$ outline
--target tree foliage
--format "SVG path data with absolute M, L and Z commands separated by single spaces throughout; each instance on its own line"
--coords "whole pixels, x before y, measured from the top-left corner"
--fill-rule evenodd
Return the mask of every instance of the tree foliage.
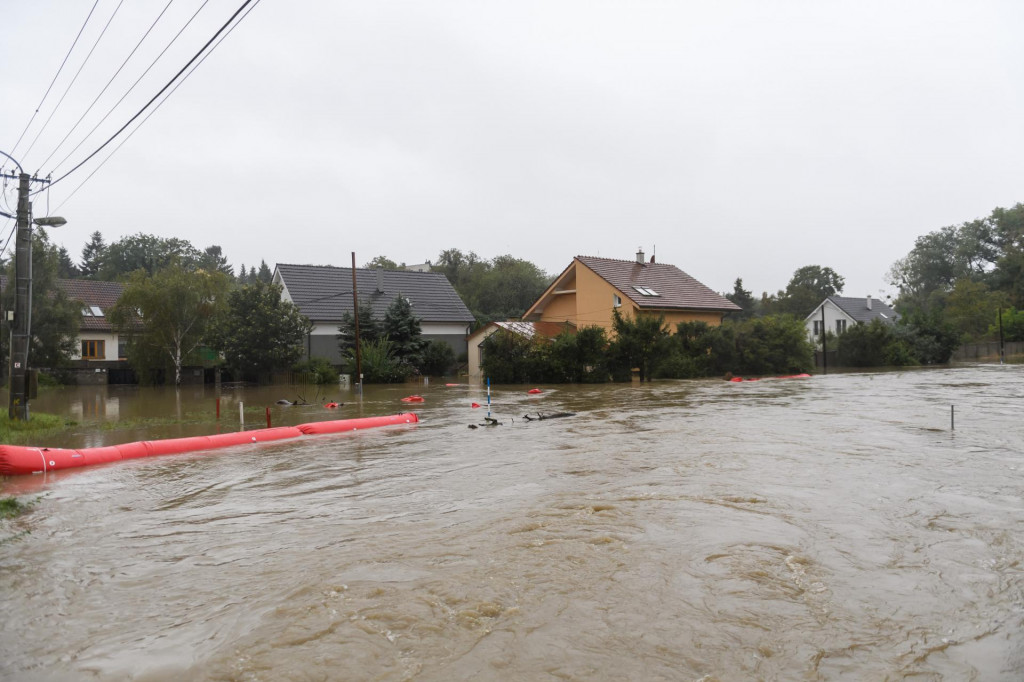
M 51 243 L 45 229 L 38 228 L 32 233 L 32 299 L 31 332 L 29 351 L 29 363 L 31 367 L 58 368 L 65 366 L 75 352 L 81 313 L 81 303 L 69 299 L 65 291 L 57 283 L 60 267 L 60 249 Z M 13 311 L 15 307 L 16 289 L 15 265 L 13 260 L 6 265 L 7 285 L 3 292 L 3 310 Z M 0 334 L 0 345 L 6 358 L 9 353 L 9 333 Z
M 414 316 L 410 299 L 399 293 L 386 310 L 382 326 L 382 334 L 392 342 L 394 349 L 394 354 L 398 357 L 406 360 L 415 366 L 419 366 L 422 352 L 426 344 L 422 337 L 421 320 Z
M 641 382 L 651 378 L 651 363 L 657 351 L 664 348 L 664 342 L 670 333 L 663 316 L 640 314 L 630 317 L 623 316 L 618 309 L 614 309 L 612 323 L 614 336 L 609 349 L 609 364 L 614 376 L 625 377 L 634 369 L 639 370 L 639 378 Z
M 776 311 L 780 313 L 787 313 L 802 318 L 806 317 L 827 297 L 841 293 L 845 283 L 844 278 L 830 268 L 816 265 L 810 265 L 799 268 L 794 273 L 784 292 L 779 292 L 777 299 Z
M 101 269 L 107 246 L 99 230 L 92 233 L 89 241 L 82 250 L 80 270 L 82 276 L 89 279 L 93 279 L 97 278 Z
M 140 233 L 124 237 L 103 248 L 101 236 L 97 231 L 83 250 L 83 271 L 86 276 L 106 281 L 121 281 L 137 270 L 143 270 L 150 276 L 172 265 L 177 265 L 187 270 L 199 270 L 218 271 L 227 276 L 231 276 L 231 269 L 221 251 L 221 247 L 214 245 L 202 252 L 186 240 L 174 237 L 166 238 Z
M 443 273 L 480 323 L 520 317 L 541 295 L 549 283 L 549 279 L 543 271 L 531 262 L 508 255 L 499 256 L 489 261 L 483 260 L 473 252 L 466 254 L 455 248 L 442 251 L 431 271 Z
M 737 278 L 734 283 L 734 288 L 732 292 L 724 295 L 726 298 L 741 308 L 741 311 L 730 313 L 730 319 L 749 319 L 757 314 L 759 307 L 757 299 L 754 298 L 752 292 L 744 289 L 742 278 Z
M 199 346 L 208 340 L 215 323 L 225 306 L 229 280 L 224 273 L 216 271 L 191 271 L 176 262 L 149 276 L 145 270 L 136 270 L 129 278 L 125 289 L 110 315 L 112 323 L 118 331 L 129 339 L 129 362 L 140 374 L 152 376 L 153 371 L 166 367 L 173 373 L 175 385 L 180 385 L 182 368 Z
M 260 282 L 233 289 L 227 296 L 227 310 L 216 332 L 216 347 L 223 352 L 226 365 L 240 375 L 246 377 L 289 367 L 301 357 L 305 339 L 312 329 L 312 324 L 291 302 L 281 299 L 281 286 Z

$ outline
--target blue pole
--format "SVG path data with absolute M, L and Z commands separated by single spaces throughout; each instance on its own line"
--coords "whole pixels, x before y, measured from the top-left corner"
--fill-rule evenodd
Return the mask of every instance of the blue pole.
M 489 419 L 491 415 L 491 409 L 490 411 L 491 403 L 490 383 L 490 379 L 488 376 L 487 381 L 487 401 L 488 411 L 487 415 Z

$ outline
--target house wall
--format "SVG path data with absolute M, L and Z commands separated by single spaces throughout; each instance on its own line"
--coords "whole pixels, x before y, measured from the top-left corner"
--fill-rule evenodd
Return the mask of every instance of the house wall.
M 483 374 L 481 368 L 482 356 L 480 345 L 491 335 L 497 331 L 499 327 L 495 325 L 489 325 L 475 332 L 469 337 L 468 342 L 467 356 L 468 374 L 470 381 L 480 382 L 483 378 Z
M 81 341 L 104 341 L 104 358 L 89 359 L 88 361 L 118 361 L 118 343 L 119 335 L 112 333 L 93 332 L 89 331 L 80 334 L 74 353 L 71 358 L 73 360 L 82 360 L 81 353 Z
M 311 334 L 307 338 L 303 357 L 307 360 L 311 357 L 319 357 L 326 358 L 332 365 L 340 365 L 344 360 L 338 345 L 338 322 L 315 324 Z M 427 323 L 421 325 L 422 339 L 429 341 L 443 341 L 451 346 L 457 358 L 467 352 L 466 330 L 468 325 L 461 323 Z
M 825 329 L 835 334 L 837 333 L 837 320 L 845 320 L 848 328 L 856 323 L 856 321 L 830 301 L 827 300 L 805 319 L 805 328 L 809 340 L 817 345 L 820 345 L 820 335 L 814 335 L 814 322 L 822 320 L 822 307 L 824 307 Z

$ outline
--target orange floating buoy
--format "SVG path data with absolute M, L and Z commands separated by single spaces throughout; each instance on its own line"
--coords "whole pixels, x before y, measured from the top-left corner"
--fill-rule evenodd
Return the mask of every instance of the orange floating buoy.
M 471 404 L 471 408 L 479 408 L 480 406 L 478 403 L 474 402 Z
M 414 396 L 409 396 L 401 399 L 402 402 L 424 402 L 424 398 L 418 395 L 412 395 Z
M 446 383 L 445 386 L 448 387 L 456 387 L 461 386 L 461 384 L 455 383 Z
M 541 390 L 537 388 L 533 388 L 528 391 L 528 394 L 539 394 L 543 392 Z
M 339 407 L 339 403 L 335 402 L 329 402 L 325 404 L 324 403 L 324 407 L 328 409 L 335 409 Z

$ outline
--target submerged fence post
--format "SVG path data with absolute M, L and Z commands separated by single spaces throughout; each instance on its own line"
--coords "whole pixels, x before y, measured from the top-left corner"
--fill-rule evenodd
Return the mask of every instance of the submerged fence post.
M 271 428 L 271 415 L 270 408 L 266 406 L 266 420 L 267 428 Z
M 240 400 L 239 405 L 240 426 L 243 431 L 244 429 L 244 403 Z
M 220 398 L 216 398 L 216 418 L 219 422 L 220 418 L 221 406 L 221 402 Z
M 955 406 L 951 404 L 951 414 L 950 412 L 951 420 L 951 431 L 956 429 L 955 428 Z

